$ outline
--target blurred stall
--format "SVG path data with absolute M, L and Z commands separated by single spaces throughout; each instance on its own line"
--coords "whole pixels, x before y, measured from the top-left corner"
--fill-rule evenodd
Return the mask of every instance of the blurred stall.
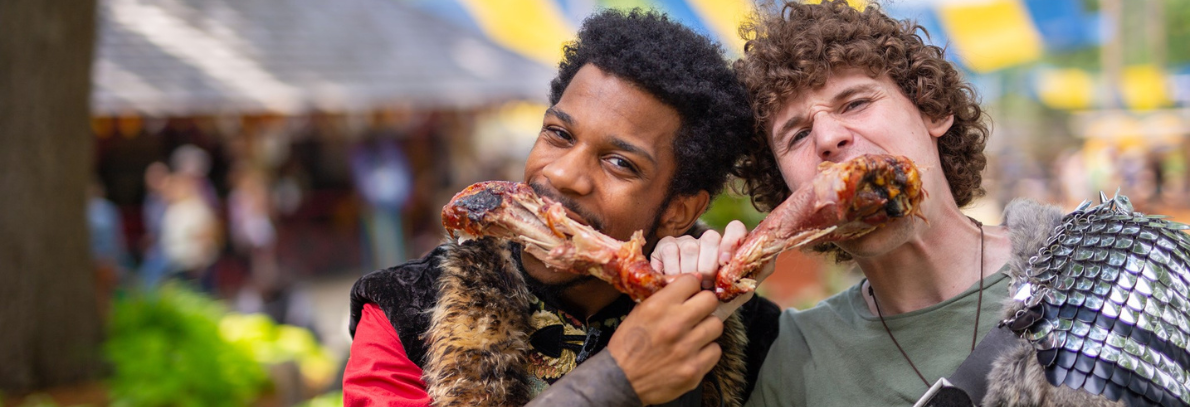
M 178 148 L 196 148 L 207 155 L 207 166 L 195 177 L 210 190 L 221 254 L 208 271 L 210 289 L 229 296 L 246 283 L 271 288 L 296 277 L 385 267 L 421 254 L 436 244 L 441 235 L 436 208 L 462 186 L 492 174 L 485 166 L 501 159 L 475 147 L 476 122 L 510 102 L 541 106 L 554 70 L 402 1 L 380 0 L 166 0 L 101 0 L 99 32 L 94 62 L 92 103 L 96 174 L 122 212 L 128 244 L 142 261 L 154 245 L 154 226 L 161 218 L 160 198 L 146 184 L 146 169 L 154 162 L 166 163 L 173 175 L 182 170 L 170 158 Z

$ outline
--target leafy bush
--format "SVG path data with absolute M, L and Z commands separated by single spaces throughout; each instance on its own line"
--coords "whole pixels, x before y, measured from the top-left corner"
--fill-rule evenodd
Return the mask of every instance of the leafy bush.
M 323 394 L 298 405 L 297 407 L 343 407 L 343 394 L 340 390 Z
M 244 314 L 230 313 L 223 317 L 219 323 L 219 334 L 227 341 L 240 348 L 258 362 L 266 364 L 272 364 L 292 360 L 296 361 L 305 384 L 311 388 L 323 388 L 335 378 L 338 366 L 327 350 L 319 344 L 312 333 L 307 329 L 289 325 L 279 325 L 263 314 Z
M 144 407 L 163 406 L 235 406 L 246 405 L 256 398 L 267 384 L 266 375 L 261 365 L 245 350 L 228 342 L 220 335 L 219 322 L 225 311 L 218 303 L 204 296 L 176 286 L 166 286 L 156 293 L 125 298 L 115 303 L 104 353 L 115 369 L 109 384 L 114 406 Z
M 750 232 L 767 214 L 759 212 L 753 207 L 749 198 L 736 193 L 729 188 L 728 190 L 718 196 L 711 204 L 707 212 L 702 215 L 700 219 L 713 229 L 722 232 L 728 223 L 733 220 L 741 220 Z

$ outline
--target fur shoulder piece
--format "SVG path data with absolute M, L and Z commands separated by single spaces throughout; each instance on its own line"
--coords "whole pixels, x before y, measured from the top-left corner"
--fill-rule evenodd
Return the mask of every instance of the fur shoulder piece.
M 1007 205 L 1004 212 L 1004 224 L 1008 228 L 1012 245 L 1012 255 L 1010 259 L 1010 276 L 1014 283 L 1024 279 L 1030 257 L 1034 255 L 1050 235 L 1054 228 L 1059 226 L 1064 215 L 1061 209 L 1054 206 L 1023 199 L 1015 199 Z
M 441 263 L 442 275 L 439 279 L 439 300 L 433 311 L 426 339 L 429 349 L 423 376 L 435 406 L 490 406 L 523 405 L 531 399 L 526 367 L 531 296 L 509 248 L 494 239 L 484 238 L 460 244 L 452 243 Z

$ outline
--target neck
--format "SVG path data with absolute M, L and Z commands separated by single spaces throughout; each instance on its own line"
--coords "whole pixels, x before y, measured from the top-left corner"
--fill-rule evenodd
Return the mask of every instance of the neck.
M 929 307 L 956 296 L 999 268 L 1008 259 L 1009 245 L 1007 235 L 1000 227 L 984 226 L 982 244 L 980 228 L 956 208 L 927 216 L 929 223 L 912 218 L 907 240 L 890 250 L 869 256 L 856 256 L 856 260 L 880 303 L 881 310 L 885 316 L 900 314 Z M 864 295 L 871 313 L 877 313 L 871 297 Z M 866 295 L 868 287 L 861 287 Z
M 560 298 L 562 302 L 585 320 L 609 305 L 619 298 L 622 294 L 609 284 L 597 279 L 593 279 L 572 286 L 563 291 Z
M 587 319 L 612 303 L 622 295 L 614 287 L 604 281 L 593 278 L 556 283 L 550 282 L 542 282 L 538 276 L 550 276 L 565 272 L 558 272 L 549 268 L 538 259 L 527 253 L 522 252 L 521 256 L 522 264 L 529 278 L 533 278 L 543 285 L 561 288 L 556 293 L 556 297 L 566 311 L 577 317 Z

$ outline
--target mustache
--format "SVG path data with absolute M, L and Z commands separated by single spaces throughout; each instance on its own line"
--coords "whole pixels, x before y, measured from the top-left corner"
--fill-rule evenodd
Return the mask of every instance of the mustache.
M 527 184 L 540 196 L 548 198 L 559 203 L 569 210 L 577 214 L 592 227 L 602 232 L 605 231 L 605 222 L 599 217 L 579 207 L 574 200 L 558 194 L 551 189 L 547 188 L 540 184 L 533 182 Z

